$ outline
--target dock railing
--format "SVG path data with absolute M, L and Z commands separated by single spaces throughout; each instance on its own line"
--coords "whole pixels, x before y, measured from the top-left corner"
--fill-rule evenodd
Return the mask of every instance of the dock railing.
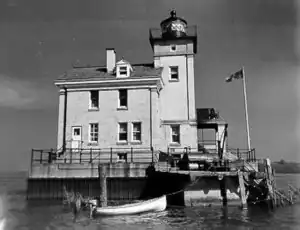
M 60 149 L 32 149 L 31 158 L 31 164 L 86 164 L 127 163 L 142 163 L 149 164 L 155 162 L 160 162 L 159 165 L 166 165 L 164 167 L 170 168 L 171 167 L 176 168 L 178 163 L 185 153 L 188 153 L 189 159 L 195 162 L 204 161 L 208 161 L 221 167 L 231 168 L 236 168 L 248 171 L 254 171 L 258 162 L 255 153 L 255 149 L 248 150 L 242 149 L 227 149 L 227 151 L 223 153 L 223 159 L 220 159 L 220 152 L 216 149 L 205 150 L 197 148 L 183 147 L 177 147 L 169 146 L 164 152 L 160 151 L 156 151 L 152 148 L 125 147 L 109 148 L 76 148 L 78 149 L 67 148 L 61 156 L 60 153 Z M 161 152 L 166 156 L 166 160 L 160 160 Z
M 218 155 L 220 154 L 219 150 L 215 148 L 213 149 L 199 148 L 179 147 L 168 147 L 167 150 L 167 154 L 170 155 L 181 155 L 185 153 L 188 153 L 188 155 L 214 155 Z M 244 160 L 250 162 L 255 162 L 256 160 L 256 153 L 255 149 L 247 150 L 248 149 L 243 149 L 235 148 L 237 149 L 229 148 L 225 151 L 227 152 L 222 153 L 223 155 L 224 156 L 228 154 L 235 157 L 236 160 Z
M 238 169 L 244 171 L 257 171 L 257 167 L 258 161 L 256 157 L 255 149 L 248 150 L 246 149 L 235 149 L 231 148 L 225 150 L 227 151 L 219 152 L 223 150 L 221 149 L 192 148 L 186 147 L 185 148 L 179 147 L 169 147 L 166 152 L 161 152 L 166 156 L 162 158 L 167 159 L 167 167 L 172 168 L 176 170 L 179 161 L 183 156 L 186 152 L 190 162 L 199 163 L 207 162 L 211 162 L 211 163 L 215 169 L 219 167 L 227 169 L 225 170 Z M 163 160 L 159 160 L 162 162 Z
M 135 148 L 131 147 L 131 148 L 82 148 L 78 148 L 74 149 L 70 148 L 65 149 L 64 153 L 59 158 L 57 149 L 32 149 L 31 156 L 31 164 L 40 164 L 63 163 L 100 163 L 114 163 L 118 162 L 143 163 L 149 163 L 157 161 L 157 157 L 155 152 L 154 152 L 153 148 Z

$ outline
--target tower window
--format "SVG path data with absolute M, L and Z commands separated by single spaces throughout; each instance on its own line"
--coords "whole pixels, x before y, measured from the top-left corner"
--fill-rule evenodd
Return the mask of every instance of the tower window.
M 170 51 L 176 51 L 176 45 L 171 45 L 170 49 L 172 50 Z
M 171 66 L 170 69 L 170 80 L 178 81 L 179 79 L 179 75 L 178 66 Z

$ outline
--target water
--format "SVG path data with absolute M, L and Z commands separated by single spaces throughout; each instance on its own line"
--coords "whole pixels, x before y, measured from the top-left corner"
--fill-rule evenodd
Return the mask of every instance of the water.
M 72 229 L 76 230 L 83 229 L 105 229 L 109 230 L 144 229 L 167 230 L 184 229 L 235 229 L 239 230 L 252 229 L 300 229 L 300 204 L 280 208 L 273 212 L 257 207 L 250 207 L 248 210 L 244 211 L 236 207 L 226 207 L 228 208 L 217 207 L 172 208 L 160 213 L 153 213 L 134 216 L 130 216 L 98 218 L 91 220 L 88 217 L 88 212 L 82 212 L 75 222 L 73 216 L 68 209 L 63 207 L 61 203 L 45 202 L 27 202 L 25 198 L 26 180 L 26 174 L 18 173 L 2 173 L 0 176 L 0 194 L 3 200 L 2 209 L 0 209 L 0 222 L 3 215 L 6 220 L 6 225 L 5 230 L 15 229 L 20 230 L 50 230 L 61 229 L 59 230 Z M 300 174 L 277 174 L 277 187 L 287 189 L 287 184 L 290 183 L 296 186 L 300 187 Z

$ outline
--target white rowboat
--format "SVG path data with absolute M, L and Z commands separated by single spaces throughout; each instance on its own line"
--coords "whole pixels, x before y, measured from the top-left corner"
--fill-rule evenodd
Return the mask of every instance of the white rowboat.
M 156 212 L 163 211 L 166 209 L 167 205 L 167 200 L 165 195 L 163 196 L 145 201 L 129 204 L 117 206 L 99 207 L 95 207 L 93 211 L 94 214 L 99 215 L 129 215 L 138 214 L 146 212 Z

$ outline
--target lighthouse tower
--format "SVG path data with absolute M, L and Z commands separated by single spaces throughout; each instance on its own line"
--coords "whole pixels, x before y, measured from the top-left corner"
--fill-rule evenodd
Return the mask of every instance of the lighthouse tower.
M 155 67 L 163 67 L 162 75 L 164 87 L 160 94 L 160 112 L 161 126 L 163 135 L 162 139 L 170 146 L 186 147 L 197 148 L 197 130 L 195 106 L 194 68 L 194 57 L 197 52 L 197 34 L 196 26 L 187 26 L 187 21 L 176 16 L 176 12 L 174 10 L 170 12 L 170 17 L 162 21 L 159 29 L 150 29 L 150 41 L 153 51 Z

